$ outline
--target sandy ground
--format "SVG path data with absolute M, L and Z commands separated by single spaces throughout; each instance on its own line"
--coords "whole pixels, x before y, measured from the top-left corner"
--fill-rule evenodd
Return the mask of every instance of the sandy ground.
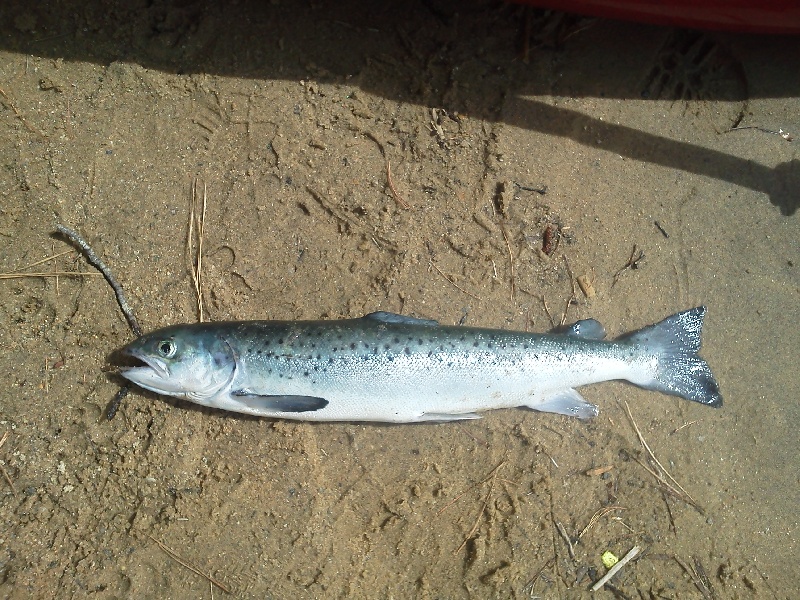
M 80 230 L 116 273 L 145 329 L 197 319 L 186 245 L 193 182 L 208 195 L 202 260 L 208 319 L 342 318 L 379 309 L 473 325 L 545 331 L 556 321 L 595 317 L 615 336 L 701 303 L 709 307 L 703 351 L 722 386 L 726 404 L 719 411 L 614 382 L 582 390 L 602 411 L 591 423 L 519 409 L 490 412 L 481 421 L 432 425 L 313 424 L 241 417 L 134 391 L 110 423 L 102 417 L 120 382 L 105 366 L 108 355 L 133 337 L 107 284 L 96 275 L 0 279 L 0 435 L 7 433 L 0 455 L 0 598 L 223 598 L 229 595 L 203 577 L 210 574 L 238 598 L 579 598 L 605 572 L 600 554 L 644 548 L 601 595 L 622 598 L 704 598 L 760 598 L 800 598 L 797 576 L 798 486 L 798 259 L 800 183 L 797 142 L 756 129 L 728 132 L 736 124 L 800 134 L 799 45 L 797 40 L 690 32 L 614 22 L 581 20 L 489 2 L 214 2 L 107 3 L 92 1 L 37 6 L 14 1 L 0 5 L 0 273 L 73 249 L 52 232 L 58 222 Z M 697 503 L 697 509 L 665 491 L 643 465 L 649 464 L 626 412 L 625 402 L 654 453 Z M 74 250 L 27 271 L 93 271 Z M 591 279 L 596 295 L 572 294 L 575 276 Z M 636 246 L 645 257 L 616 277 Z M 198 569 L 198 575 L 162 550 L 160 542 Z M 551 257 L 541 252 L 547 230 L 554 236 Z

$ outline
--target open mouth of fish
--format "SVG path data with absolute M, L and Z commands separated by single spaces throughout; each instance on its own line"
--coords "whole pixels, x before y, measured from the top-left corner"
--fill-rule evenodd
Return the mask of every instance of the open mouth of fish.
M 165 362 L 155 357 L 146 355 L 135 350 L 126 350 L 120 353 L 121 360 L 127 364 L 121 365 L 117 368 L 117 372 L 133 381 L 141 381 L 147 378 L 151 379 L 156 376 L 162 379 L 169 379 L 169 370 Z

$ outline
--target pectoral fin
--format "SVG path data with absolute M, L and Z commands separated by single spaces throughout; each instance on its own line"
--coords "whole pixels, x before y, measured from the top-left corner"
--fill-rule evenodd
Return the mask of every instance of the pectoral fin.
M 548 397 L 542 402 L 529 404 L 529 408 L 539 411 L 545 412 L 549 412 L 585 419 L 596 417 L 598 413 L 597 406 L 588 402 L 574 389 L 569 388 L 557 392 Z
M 258 395 L 249 390 L 242 389 L 231 392 L 231 397 L 238 403 L 250 409 L 255 413 L 262 412 L 285 412 L 290 413 L 311 412 L 323 409 L 329 402 L 325 399 L 317 397 L 301 396 L 292 396 Z

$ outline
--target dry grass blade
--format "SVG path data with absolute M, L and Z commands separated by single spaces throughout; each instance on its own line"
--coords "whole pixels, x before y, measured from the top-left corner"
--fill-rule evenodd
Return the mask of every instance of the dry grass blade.
M 0 96 L 2 96 L 15 115 L 23 124 L 28 130 L 39 136 L 42 140 L 46 140 L 48 138 L 42 132 L 28 122 L 9 97 L 4 90 L 0 88 Z
M 562 327 L 566 324 L 568 312 L 571 305 L 577 300 L 576 285 L 576 281 L 567 258 L 563 253 L 562 255 L 571 284 L 571 294 L 567 300 L 565 306 L 560 322 L 560 326 Z
M 481 298 L 470 292 L 461 287 L 457 284 L 449 277 L 432 261 L 430 261 L 431 266 L 445 279 L 452 285 L 457 289 L 467 295 L 481 302 Z
M 501 227 L 502 234 L 504 238 L 506 245 L 509 257 L 510 273 L 510 299 L 513 303 L 515 292 L 515 285 L 514 256 L 511 247 L 510 243 L 505 227 Z
M 0 274 L 0 279 L 36 278 L 37 277 L 83 277 L 88 276 L 90 277 L 102 275 L 101 273 L 89 272 L 65 271 L 67 272 L 57 271 L 52 271 L 50 272 L 25 272 L 21 273 L 15 272 Z
M 454 555 L 458 554 L 474 536 L 480 524 L 481 517 L 485 514 L 487 508 L 492 495 L 497 478 L 498 470 L 507 462 L 504 460 L 499 463 L 481 483 L 481 484 L 489 482 L 489 488 L 485 496 L 481 509 L 478 514 L 469 533 L 467 535 L 459 547 L 454 551 Z
M 612 567 L 611 567 L 607 573 L 590 588 L 594 593 L 600 589 L 620 570 L 629 562 L 635 558 L 641 552 L 641 547 L 635 545 L 629 552 Z
M 411 208 L 409 204 L 405 201 L 399 193 L 394 184 L 392 176 L 391 165 L 388 157 L 386 161 L 387 173 L 387 178 L 390 189 L 395 200 L 401 207 L 407 210 Z
M 702 595 L 705 600 L 713 600 L 714 596 L 704 570 L 699 572 L 685 563 L 676 554 L 672 557 L 678 565 L 683 569 L 690 578 L 695 586 Z
M 646 451 L 651 461 L 656 465 L 660 472 L 657 472 L 643 463 L 642 461 L 636 459 L 639 464 L 652 475 L 656 478 L 659 483 L 672 495 L 697 509 L 702 514 L 704 511 L 691 496 L 675 479 L 663 466 L 657 458 L 645 440 L 632 415 L 629 405 L 625 402 L 627 413 L 633 427 L 642 446 Z
M 148 535 L 149 538 L 153 541 L 168 555 L 174 560 L 186 568 L 207 580 L 214 585 L 215 585 L 228 594 L 232 594 L 231 590 L 226 586 L 213 577 L 204 573 L 198 568 L 185 559 L 181 557 L 173 550 L 152 536 Z
M 607 506 L 597 511 L 591 518 L 589 522 L 580 533 L 578 536 L 578 541 L 596 524 L 596 522 L 600 519 L 610 513 L 619 510 L 626 510 L 626 508 L 621 506 L 613 505 L 615 506 Z
M 19 273 L 24 271 L 35 266 L 54 260 L 64 255 L 69 254 L 73 252 L 72 250 L 67 250 L 60 253 L 52 255 L 43 259 L 36 261 L 25 266 L 19 267 L 9 272 L 8 274 Z
M 553 566 L 555 562 L 555 558 L 550 558 L 526 583 L 522 589 L 522 594 L 529 594 L 532 599 L 533 597 L 533 588 L 538 580 L 542 575 L 545 570 Z
M 0 471 L 9 485 L 15 497 L 18 493 L 11 479 L 6 470 L 2 464 L 0 464 Z M 4 445 L 10 433 L 9 431 L 6 431 L 0 440 L 0 449 Z
M 204 181 L 202 196 L 198 201 L 198 179 L 194 178 L 192 186 L 192 193 L 187 244 L 187 249 L 191 266 L 191 273 L 197 302 L 199 323 L 204 321 L 204 307 L 202 277 L 202 261 L 203 251 L 204 229 L 207 201 L 207 188 Z M 200 203 L 199 216 L 197 212 L 198 202 Z

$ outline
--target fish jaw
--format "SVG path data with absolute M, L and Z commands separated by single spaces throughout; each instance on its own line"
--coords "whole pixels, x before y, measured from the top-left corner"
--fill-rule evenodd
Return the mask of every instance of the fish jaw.
M 170 391 L 170 372 L 166 363 L 158 358 L 136 349 L 125 349 L 123 353 L 143 363 L 142 365 L 133 367 L 124 367 L 119 370 L 120 374 L 133 383 L 141 387 L 157 393 L 172 394 L 177 390 Z

